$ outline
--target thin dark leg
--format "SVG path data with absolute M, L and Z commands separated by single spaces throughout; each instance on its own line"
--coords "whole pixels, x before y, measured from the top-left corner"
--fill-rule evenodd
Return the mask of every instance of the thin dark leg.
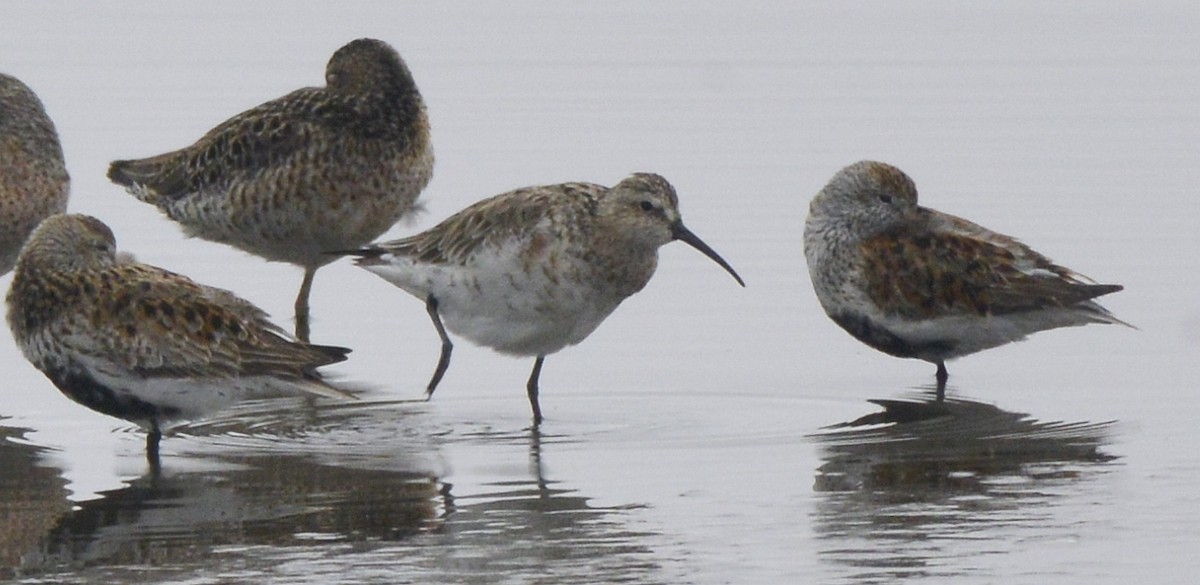
M 298 340 L 308 343 L 310 334 L 310 321 L 309 298 L 315 274 L 317 267 L 306 267 L 300 290 L 296 299 L 294 308 L 295 316 L 295 335 Z
M 438 302 L 433 295 L 428 295 L 426 302 L 427 311 L 437 331 L 442 343 L 440 357 L 434 373 L 427 387 L 427 400 L 431 397 L 449 365 L 453 345 L 442 323 L 438 313 Z
M 146 441 L 146 455 L 148 464 L 152 474 L 157 475 L 161 469 L 159 446 L 162 436 L 162 434 L 156 422 L 155 422 L 148 433 Z
M 541 423 L 543 419 L 538 399 L 539 390 L 538 385 L 540 374 L 545 356 L 539 355 L 536 360 L 534 366 L 527 384 L 527 392 L 533 413 L 533 423 L 535 428 Z
M 937 383 L 936 390 L 936 402 L 943 402 L 945 398 L 945 391 L 948 378 L 948 372 L 943 361 L 939 361 L 937 364 L 937 370 L 935 377 Z

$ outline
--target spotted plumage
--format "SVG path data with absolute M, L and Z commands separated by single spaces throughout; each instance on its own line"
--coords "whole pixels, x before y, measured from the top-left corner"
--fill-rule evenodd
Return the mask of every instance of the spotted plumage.
M 42 103 L 33 91 L 18 79 L 0 73 L 0 276 L 12 270 L 22 245 L 28 236 L 41 221 L 50 215 L 66 212 L 69 192 L 69 177 L 65 168 L 63 153 L 55 126 L 45 111 Z
M 361 246 L 381 235 L 413 209 L 416 199 L 431 177 L 434 160 L 425 105 L 408 68 L 394 48 L 381 41 L 361 38 L 338 49 L 327 64 L 325 87 L 303 88 L 235 116 L 214 128 L 189 147 L 145 159 L 116 161 L 109 168 L 109 178 L 181 224 L 188 235 L 228 244 L 270 260 L 292 263 L 305 268 L 305 276 L 296 302 L 297 334 L 307 338 L 308 298 L 315 270 L 334 259 L 328 252 Z
M 9 326 L 25 357 L 70 398 L 104 414 L 136 422 L 149 430 L 148 448 L 154 452 L 162 429 L 177 421 L 202 417 L 248 397 L 303 393 L 344 399 L 350 395 L 322 380 L 316 368 L 345 360 L 349 349 L 295 342 L 269 321 L 263 311 L 230 292 L 199 284 L 185 277 L 117 254 L 112 231 L 98 219 L 82 215 L 56 215 L 46 220 L 31 237 L 20 256 L 7 300 Z
M 476 343 L 510 355 L 537 356 L 527 387 L 535 424 L 543 420 L 537 398 L 538 379 L 545 356 L 583 341 L 624 299 L 644 288 L 656 269 L 658 248 L 674 240 L 685 241 L 721 265 L 741 283 L 740 277 L 719 255 L 683 226 L 674 188 L 660 175 L 638 173 L 610 188 L 588 183 L 568 183 L 519 189 L 476 203 L 421 234 L 359 250 L 357 264 L 423 300 L 442 341 L 442 356 L 426 391 L 431 396 L 448 366 L 452 347 L 446 328 Z
M 1057 327 L 1122 322 L 1091 299 L 1123 289 L 1120 285 L 1098 284 L 1052 261 L 1012 237 L 994 232 L 964 219 L 919 206 L 914 182 L 898 168 L 879 162 L 863 161 L 842 169 L 812 201 L 805 229 L 805 252 L 813 285 L 821 304 L 832 319 L 865 344 L 895 356 L 921 359 L 938 365 L 939 392 L 945 389 L 944 361 L 1025 338 L 1028 334 Z

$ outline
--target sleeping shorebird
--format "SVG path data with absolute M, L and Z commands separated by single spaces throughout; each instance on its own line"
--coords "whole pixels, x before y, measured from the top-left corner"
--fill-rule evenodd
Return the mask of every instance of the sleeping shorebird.
M 107 176 L 182 225 L 187 235 L 224 243 L 270 260 L 295 264 L 306 270 L 295 305 L 297 338 L 308 340 L 308 298 L 316 270 L 336 258 L 328 252 L 362 246 L 377 238 L 412 210 L 417 197 L 431 178 L 434 160 L 425 105 L 409 70 L 397 52 L 384 41 L 361 38 L 338 49 L 327 64 L 325 87 L 303 88 L 242 113 L 215 127 L 190 147 L 145 159 L 114 161 Z
M 116 251 L 113 233 L 101 220 L 85 215 L 55 215 L 40 224 L 21 253 L 7 298 L 9 327 L 26 358 L 71 399 L 98 412 L 137 423 L 148 430 L 147 457 L 155 467 L 163 429 L 176 422 L 203 417 L 245 398 L 300 394 L 347 399 L 352 396 L 322 380 L 316 368 L 345 360 L 349 349 L 295 342 L 269 321 L 263 311 L 228 291 L 202 285 L 180 275 L 138 262 Z
M 13 269 L 22 244 L 41 221 L 50 216 L 66 211 L 69 191 L 69 177 L 64 164 L 63 153 L 55 126 L 44 110 L 42 103 L 30 88 L 14 77 L 0 74 L 0 275 L 6 274 Z
M 919 206 L 914 181 L 894 166 L 865 160 L 840 170 L 812 200 L 805 228 L 804 248 L 811 279 L 820 303 L 832 320 L 866 345 L 894 356 L 920 359 L 936 364 L 937 397 L 943 399 L 947 378 L 945 361 L 1022 339 L 1037 331 L 1095 323 L 1125 324 L 1091 299 L 1123 289 L 1121 285 L 1097 284 L 1043 256 L 1017 240 L 954 216 Z

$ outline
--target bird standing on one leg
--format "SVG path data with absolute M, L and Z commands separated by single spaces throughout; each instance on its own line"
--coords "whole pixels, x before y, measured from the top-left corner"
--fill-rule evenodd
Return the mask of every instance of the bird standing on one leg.
M 945 361 L 1015 341 L 1042 330 L 1093 323 L 1125 324 L 1091 299 L 1123 289 L 1120 285 L 1097 284 L 1053 262 L 1015 239 L 957 217 L 919 206 L 914 182 L 898 168 L 880 162 L 863 161 L 840 170 L 812 200 L 804 234 L 804 249 L 811 278 L 819 301 L 831 319 L 863 343 L 893 356 L 922 359 L 937 365 L 937 397 L 943 399 L 947 377 Z
M 361 246 L 374 240 L 411 211 L 419 194 L 431 178 L 434 160 L 425 105 L 407 66 L 391 45 L 375 39 L 359 39 L 340 48 L 328 61 L 325 87 L 303 88 L 242 113 L 215 127 L 190 147 L 145 159 L 114 161 L 107 176 L 182 225 L 188 235 L 228 244 L 270 260 L 296 264 L 306 271 L 295 305 L 297 338 L 309 339 L 308 299 L 315 271 L 335 258 L 328 252 Z
M 543 421 L 538 398 L 538 381 L 545 356 L 582 341 L 628 297 L 644 288 L 656 269 L 659 246 L 680 239 L 712 259 L 745 285 L 730 265 L 682 224 L 675 189 L 660 175 L 638 173 L 610 188 L 588 183 L 568 183 L 519 189 L 478 202 L 421 234 L 359 250 L 357 264 L 423 300 L 442 342 L 441 355 L 426 392 L 431 397 L 449 364 L 452 347 L 447 330 L 505 354 L 537 357 L 526 387 L 535 425 Z
M 202 417 L 248 397 L 306 394 L 340 398 L 353 397 L 323 381 L 316 368 L 345 360 L 349 349 L 293 341 L 267 319 L 265 312 L 228 291 L 202 285 L 180 275 L 118 256 L 112 231 L 97 218 L 80 215 L 56 215 L 41 223 L 21 253 L 7 298 L 9 327 L 26 358 L 71 399 L 101 413 L 135 422 L 148 430 L 147 456 L 156 467 L 158 442 L 165 427 L 174 422 Z

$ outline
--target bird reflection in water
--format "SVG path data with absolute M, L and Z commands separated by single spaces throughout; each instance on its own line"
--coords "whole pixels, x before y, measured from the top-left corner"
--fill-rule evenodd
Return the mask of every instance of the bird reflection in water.
M 360 404 L 353 408 L 323 407 L 311 409 L 306 425 L 293 419 L 299 399 L 251 401 L 233 410 L 231 417 L 187 424 L 178 430 L 182 438 L 172 448 L 185 450 L 174 463 L 161 470 L 157 468 L 117 489 L 102 492 L 67 509 L 39 532 L 7 569 L 14 575 L 40 575 L 77 576 L 84 582 L 108 581 L 123 582 L 122 573 L 154 575 L 213 565 L 230 550 L 310 550 L 315 545 L 331 549 L 360 546 L 363 542 L 396 543 L 439 529 L 444 520 L 442 484 L 423 455 L 424 445 L 397 421 L 418 418 L 392 404 Z M 344 441 L 345 429 L 363 428 L 405 446 L 373 449 Z
M 39 462 L 47 449 L 28 443 L 24 438 L 28 430 L 4 426 L 3 417 L 0 417 L 0 582 L 19 576 L 23 560 L 30 550 L 36 550 L 40 539 L 71 511 L 72 505 L 68 498 L 66 483 L 57 470 Z
M 437 528 L 439 487 L 438 479 L 413 473 L 329 466 L 304 457 L 245 457 L 235 469 L 216 473 L 148 474 L 119 489 L 98 494 L 99 498 L 83 502 L 48 533 L 39 550 L 26 556 L 26 571 L 36 572 L 40 570 L 141 564 L 185 566 L 219 553 L 218 546 L 293 545 L 402 539 Z
M 662 575 L 653 550 L 643 542 L 656 536 L 627 526 L 627 507 L 599 506 L 565 483 L 547 476 L 542 460 L 578 439 L 535 431 L 447 430 L 436 418 L 423 416 L 426 402 L 327 404 L 304 410 L 295 398 L 246 402 L 220 418 L 183 425 L 168 466 L 71 507 L 62 494 L 66 508 L 42 523 L 40 534 L 23 543 L 8 574 L 68 583 L 185 581 L 189 575 L 206 582 L 676 582 Z M 467 444 L 467 453 L 490 450 L 484 460 L 516 462 L 515 472 L 481 476 L 459 472 L 460 487 L 450 485 L 437 463 L 455 451 L 455 444 Z M 459 458 L 456 467 L 474 468 Z
M 1111 471 L 1114 457 L 1102 451 L 1116 426 L 1114 422 L 1047 422 L 963 398 L 938 400 L 935 386 L 927 392 L 911 399 L 871 400 L 884 409 L 849 422 L 833 425 L 812 436 L 820 447 L 822 464 L 817 471 L 814 488 L 818 493 L 813 525 L 822 542 L 821 559 L 838 573 L 847 573 L 852 581 L 885 582 L 916 577 L 956 577 L 954 567 L 973 566 L 972 562 L 949 562 L 946 557 L 1004 552 L 1011 545 L 1010 530 L 1018 530 L 1028 538 L 1075 530 L 1080 519 L 1067 514 L 1062 527 L 1052 512 L 1068 493 L 1071 501 L 1101 500 L 1108 491 L 1097 481 Z
M 927 393 L 914 399 L 881 399 L 869 401 L 885 409 L 848 422 L 832 425 L 812 437 L 824 447 L 823 464 L 818 471 L 815 488 L 819 491 L 924 488 L 964 486 L 1001 474 L 1021 474 L 1029 466 L 1041 463 L 1078 462 L 1101 462 L 1114 459 L 1100 450 L 1113 429 L 1115 422 L 1042 422 L 1020 413 L 963 398 L 936 400 L 936 388 L 931 387 Z
M 550 472 L 554 454 L 580 439 L 575 436 L 544 432 L 535 426 L 518 432 L 488 429 L 458 435 L 475 450 L 485 449 L 501 453 L 498 459 L 514 461 L 519 448 L 527 454 L 527 472 L 511 471 L 481 485 L 475 493 L 460 494 L 446 505 L 452 512 L 438 532 L 440 547 L 424 547 L 419 553 L 422 572 L 414 575 L 419 581 L 549 583 L 679 582 L 664 575 L 654 548 L 645 544 L 661 537 L 629 526 L 629 511 L 636 506 L 602 506 Z

